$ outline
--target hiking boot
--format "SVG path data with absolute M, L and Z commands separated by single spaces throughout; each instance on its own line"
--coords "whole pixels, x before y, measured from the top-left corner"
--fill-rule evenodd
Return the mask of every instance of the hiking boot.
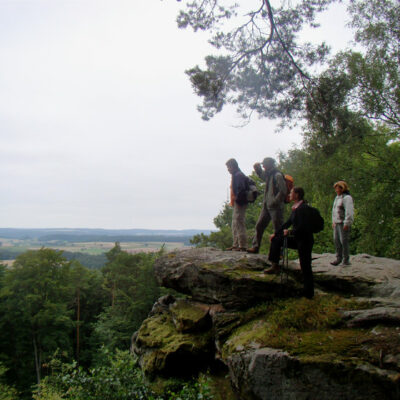
M 247 249 L 247 252 L 253 254 L 258 254 L 259 252 L 259 248 L 257 247 L 254 247 Z
M 340 260 L 336 260 L 330 263 L 330 264 L 334 266 L 338 266 L 341 262 Z
M 233 246 L 232 247 L 226 248 L 225 251 L 236 251 L 238 248 L 239 247 Z
M 348 261 L 343 261 L 342 265 L 345 266 L 350 266 L 351 265 L 350 261 L 346 260 Z
M 280 268 L 279 264 L 273 263 L 271 267 L 264 270 L 263 272 L 266 274 L 279 274 L 280 272 Z

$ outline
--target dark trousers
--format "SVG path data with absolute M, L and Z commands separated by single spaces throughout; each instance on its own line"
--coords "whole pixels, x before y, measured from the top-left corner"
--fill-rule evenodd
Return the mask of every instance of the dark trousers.
M 255 227 L 256 232 L 251 245 L 255 248 L 260 248 L 263 235 L 265 230 L 271 221 L 273 226 L 274 232 L 278 230 L 282 225 L 284 221 L 283 216 L 284 218 L 284 208 L 283 204 L 277 208 L 271 209 L 267 209 L 265 204 L 264 204 Z
M 312 234 L 306 234 L 300 237 L 287 236 L 287 242 L 288 248 L 297 249 L 298 251 L 301 269 L 303 274 L 304 286 L 304 296 L 311 299 L 314 295 L 314 287 L 312 269 L 311 265 L 312 259 L 312 249 L 314 242 Z M 283 235 L 277 235 L 272 239 L 268 259 L 272 262 L 278 264 L 280 259 L 281 251 L 284 241 Z

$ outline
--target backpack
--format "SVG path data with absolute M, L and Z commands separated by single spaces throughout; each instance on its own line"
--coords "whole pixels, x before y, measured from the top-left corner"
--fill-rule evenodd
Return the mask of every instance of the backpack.
M 307 216 L 308 224 L 309 228 L 312 233 L 317 233 L 321 232 L 324 228 L 324 220 L 322 216 L 320 214 L 319 210 L 309 205 L 307 205 Z
M 250 177 L 246 176 L 247 180 L 247 182 L 246 187 L 247 185 L 246 194 L 246 198 L 248 203 L 253 203 L 256 199 L 257 198 L 259 193 L 258 191 L 255 183 Z
M 286 175 L 279 171 L 278 172 L 283 176 L 286 186 L 287 192 L 286 190 L 286 195 L 284 201 L 284 203 L 290 203 L 290 193 L 294 186 L 294 180 L 292 176 L 286 174 Z M 276 185 L 276 181 L 275 177 L 276 175 L 275 173 L 273 178 L 274 186 L 274 191 L 275 193 Z

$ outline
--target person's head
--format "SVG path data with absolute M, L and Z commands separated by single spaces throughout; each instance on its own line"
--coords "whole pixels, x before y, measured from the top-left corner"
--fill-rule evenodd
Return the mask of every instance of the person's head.
M 230 173 L 232 174 L 238 170 L 239 168 L 237 161 L 235 159 L 231 158 L 226 163 L 227 168 L 229 172 Z
M 293 188 L 290 193 L 290 201 L 296 202 L 299 201 L 304 200 L 304 189 L 301 187 L 293 187 Z
M 262 164 L 264 168 L 266 171 L 270 170 L 274 168 L 276 163 L 274 159 L 269 157 L 266 157 L 262 162 Z
M 349 188 L 346 182 L 344 181 L 337 181 L 333 186 L 337 195 L 340 195 L 344 193 L 349 191 Z

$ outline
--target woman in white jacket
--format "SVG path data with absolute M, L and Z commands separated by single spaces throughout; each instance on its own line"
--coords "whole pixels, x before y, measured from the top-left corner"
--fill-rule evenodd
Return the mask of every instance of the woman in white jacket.
M 350 229 L 354 219 L 354 207 L 353 200 L 349 192 L 348 184 L 344 181 L 338 181 L 333 186 L 337 195 L 334 201 L 332 212 L 332 225 L 334 233 L 334 240 L 336 248 L 336 260 L 330 264 L 337 266 L 343 261 L 343 265 L 350 265 L 349 241 L 350 237 Z

